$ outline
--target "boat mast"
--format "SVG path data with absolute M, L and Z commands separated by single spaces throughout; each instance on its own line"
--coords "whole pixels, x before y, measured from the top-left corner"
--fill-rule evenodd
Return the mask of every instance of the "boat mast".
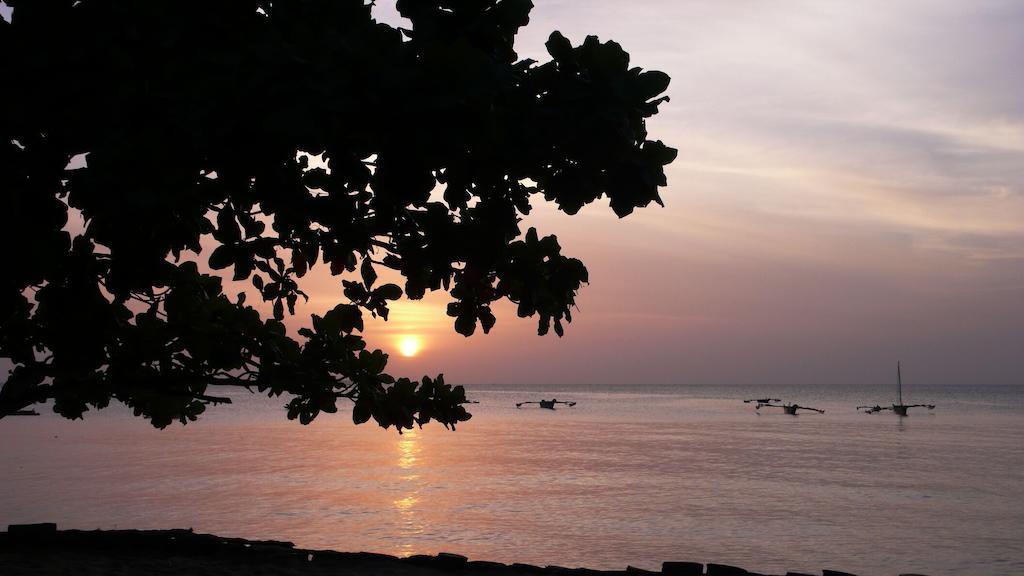
M 900 362 L 899 360 L 897 365 L 898 387 L 898 405 L 902 405 L 902 392 L 901 377 Z

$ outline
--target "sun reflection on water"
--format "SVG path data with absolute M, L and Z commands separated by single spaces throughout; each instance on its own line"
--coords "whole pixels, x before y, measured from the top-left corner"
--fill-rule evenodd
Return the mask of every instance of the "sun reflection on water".
M 411 494 L 403 498 L 394 501 L 393 504 L 400 513 L 412 512 L 414 506 L 418 501 L 416 494 Z
M 402 478 L 408 480 L 415 480 L 420 476 L 416 473 L 419 456 L 422 448 L 419 442 L 418 430 L 407 430 L 400 438 L 397 445 L 399 456 L 398 465 L 401 469 L 410 472 Z
M 418 430 L 408 430 L 398 440 L 397 444 L 398 458 L 397 464 L 399 469 L 405 473 L 400 476 L 402 482 L 400 489 L 402 497 L 393 500 L 392 504 L 399 517 L 400 530 L 402 540 L 398 543 L 396 552 L 400 555 L 409 555 L 416 552 L 415 538 L 424 533 L 424 525 L 418 514 L 419 493 L 421 487 L 419 469 L 422 465 L 421 456 L 422 448 Z

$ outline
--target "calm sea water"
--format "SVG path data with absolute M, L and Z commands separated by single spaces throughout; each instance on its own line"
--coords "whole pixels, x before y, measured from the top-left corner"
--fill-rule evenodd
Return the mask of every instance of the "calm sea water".
M 159 432 L 117 410 L 93 414 L 83 423 L 53 417 L 0 419 L 0 524 L 55 521 L 65 528 L 191 528 L 223 535 L 291 540 L 304 547 L 375 551 L 402 555 L 451 551 L 479 559 L 622 569 L 627 564 L 657 570 L 663 560 L 715 561 L 767 572 L 843 570 L 866 574 L 1024 574 L 1024 387 L 912 387 L 904 400 L 939 404 L 935 412 L 915 411 L 908 417 L 856 414 L 855 405 L 893 402 L 891 387 L 629 387 L 523 388 L 471 387 L 476 417 L 453 433 L 435 425 L 403 435 L 366 425 L 354 428 L 347 416 L 322 417 L 308 428 L 286 420 L 279 401 L 248 397 L 233 407 L 216 409 L 198 423 Z M 770 409 L 758 414 L 740 399 L 768 394 L 828 410 L 824 415 L 787 416 Z M 514 407 L 515 402 L 553 396 L 579 402 L 576 407 L 552 411 Z

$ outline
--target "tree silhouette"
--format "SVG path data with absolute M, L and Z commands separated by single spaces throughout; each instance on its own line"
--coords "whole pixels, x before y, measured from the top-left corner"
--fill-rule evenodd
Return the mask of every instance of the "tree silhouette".
M 10 22 L 0 21 L 5 86 L 0 92 L 0 237 L 7 253 L 0 286 L 0 355 L 14 365 L 0 393 L 0 417 L 52 399 L 54 411 L 70 419 L 117 399 L 158 427 L 196 419 L 210 403 L 228 400 L 208 393 L 214 386 L 240 386 L 273 396 L 288 395 L 287 417 L 307 423 L 345 398 L 354 402 L 353 421 L 408 428 L 434 419 L 449 427 L 469 418 L 464 391 L 438 378 L 415 381 L 386 375 L 387 354 L 364 348 L 363 312 L 388 318 L 388 302 L 402 297 L 403 287 L 375 282 L 380 266 L 399 271 L 411 300 L 440 289 L 450 292 L 455 331 L 467 336 L 494 326 L 491 304 L 504 298 L 518 305 L 518 316 L 539 318 L 539 333 L 562 333 L 587 270 L 580 261 L 563 255 L 556 239 L 518 226 L 537 194 L 570 215 L 604 195 L 620 218 L 658 198 L 676 150 L 646 138 L 645 119 L 656 113 L 670 78 L 664 73 L 633 68 L 620 45 L 590 37 L 577 47 L 556 31 L 547 42 L 548 63 L 519 59 L 512 44 L 533 6 L 529 0 L 397 0 L 411 30 L 376 22 L 364 0 L 231 1 L 5 0 L 14 9 Z M 346 300 L 290 337 L 281 320 L 304 295 L 300 280 L 313 266 L 327 266 L 341 281 Z M 198 258 L 235 280 L 249 280 L 274 310 L 264 319 L 241 295 L 225 295 L 221 277 L 197 265 Z M 321 154 L 328 168 L 308 160 Z

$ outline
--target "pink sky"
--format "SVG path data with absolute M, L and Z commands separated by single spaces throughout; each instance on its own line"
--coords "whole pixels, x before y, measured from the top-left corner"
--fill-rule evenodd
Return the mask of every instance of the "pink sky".
M 444 312 L 444 294 L 397 306 L 391 322 L 368 329 L 369 342 L 393 351 L 395 334 L 423 334 L 425 350 L 413 360 L 393 355 L 392 372 L 414 376 L 441 371 L 455 382 L 604 383 L 854 383 L 890 381 L 896 359 L 903 359 L 909 382 L 961 384 L 1024 383 L 1024 90 L 1018 58 L 1024 51 L 1024 6 L 1013 2 L 777 2 L 537 0 L 531 23 L 518 37 L 519 56 L 543 59 L 543 40 L 556 28 L 578 43 L 589 33 L 620 42 L 639 66 L 664 70 L 672 76 L 671 100 L 649 124 L 651 135 L 681 150 L 670 170 L 665 209 L 652 207 L 619 221 L 605 205 L 591 205 L 572 218 L 542 206 L 526 223 L 558 235 L 566 253 L 583 258 L 593 281 L 579 296 L 580 312 L 563 339 L 536 336 L 534 323 L 503 309 L 493 333 L 467 339 L 455 334 Z M 331 302 L 333 283 L 316 286 L 317 301 Z M 398 22 L 384 5 L 380 18 Z
M 395 304 L 390 322 L 372 322 L 366 340 L 392 354 L 391 374 L 414 377 L 442 372 L 454 383 L 737 384 L 891 382 L 896 361 L 903 360 L 907 382 L 946 384 L 1024 384 L 1024 76 L 1019 75 L 1019 56 L 1024 53 L 1024 5 L 1009 1 L 909 0 L 901 3 L 851 2 L 537 0 L 530 25 L 519 33 L 519 56 L 545 60 L 543 42 L 556 29 L 578 44 L 588 34 L 618 41 L 631 53 L 633 64 L 670 73 L 672 101 L 648 124 L 652 136 L 680 149 L 660 208 L 653 205 L 619 221 L 602 201 L 569 218 L 535 198 L 535 211 L 523 225 L 558 235 L 565 253 L 584 259 L 592 282 L 578 296 L 579 310 L 563 338 L 537 336 L 535 321 L 517 319 L 510 306 L 497 309 L 498 323 L 490 335 L 459 336 L 444 312 L 448 295 L 437 292 L 420 301 Z M 321 268 L 309 274 L 304 287 L 313 299 L 288 322 L 294 327 L 341 301 L 340 281 Z M 419 336 L 424 348 L 412 359 L 398 355 L 398 339 L 405 334 Z M 389 2 L 380 2 L 378 17 L 393 24 L 400 22 Z

